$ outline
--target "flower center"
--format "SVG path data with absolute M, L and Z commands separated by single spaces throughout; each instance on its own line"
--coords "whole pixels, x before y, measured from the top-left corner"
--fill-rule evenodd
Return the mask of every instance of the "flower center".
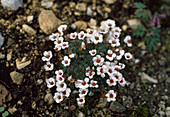
M 65 64 L 68 64 L 68 62 L 69 61 L 65 60 Z
M 115 35 L 116 39 L 118 36 L 119 35 Z
M 60 73 L 59 71 L 59 75 L 62 75 L 61 71 Z
M 130 56 L 128 55 L 125 57 L 130 58 Z
M 64 79 L 61 77 L 59 77 L 59 80 L 62 81 Z
M 51 65 L 50 64 L 46 66 L 50 67 L 48 68 L 51 68 Z
M 84 90 L 83 89 L 82 94 L 85 94 L 87 92 Z
M 116 44 L 116 41 L 112 41 L 112 44 Z
M 83 38 L 84 36 L 82 33 L 80 37 Z
M 49 59 L 50 57 L 50 55 L 48 55 L 45 57 Z
M 113 98 L 113 94 L 110 94 L 110 98 Z
M 110 73 L 112 73 L 112 70 L 110 69 L 107 71 Z
M 116 79 L 118 79 L 120 77 L 117 75 L 115 75 Z
M 100 70 L 101 73 L 104 73 L 104 71 L 102 67 Z
M 61 42 L 61 40 L 59 40 L 58 43 L 59 45 Z
M 112 79 L 110 79 L 110 83 L 114 83 L 114 80 Z
M 55 39 L 58 37 L 56 36 L 52 37 Z
M 131 40 L 126 41 L 129 43 L 131 43 Z
M 120 32 L 117 30 L 115 30 L 115 32 Z
M 96 62 L 99 63 L 102 61 L 99 59 L 97 59 Z
M 86 85 L 86 84 L 85 80 L 82 84 L 82 85 Z
M 99 40 L 99 37 L 95 37 L 95 40 Z
M 50 82 L 50 85 L 54 85 L 54 82 Z
M 65 84 L 60 84 L 60 88 L 61 86 L 63 89 L 64 85 Z
M 83 99 L 78 100 L 81 102 L 83 102 Z
M 121 80 L 120 83 L 123 83 L 123 80 Z
M 66 91 L 63 91 L 64 96 L 66 93 Z
M 93 50 L 92 54 L 94 55 L 95 53 Z
M 113 26 L 111 25 L 113 24 L 108 24 L 109 27 Z
M 93 86 L 96 86 L 96 83 L 92 83 Z
M 59 94 L 58 99 L 61 99 L 61 96 Z
M 109 57 L 112 57 L 112 54 L 108 54 Z

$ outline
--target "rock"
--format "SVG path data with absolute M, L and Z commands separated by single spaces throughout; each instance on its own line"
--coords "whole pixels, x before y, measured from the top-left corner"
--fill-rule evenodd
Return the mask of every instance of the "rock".
M 5 54 L 0 53 L 0 59 L 5 59 Z
M 116 112 L 122 112 L 126 110 L 126 108 L 119 103 L 120 102 L 115 101 L 111 103 L 109 109 Z
M 131 97 L 129 95 L 128 97 L 126 96 L 121 97 L 123 98 L 123 105 L 127 107 L 128 108 L 132 106 L 132 101 L 133 101 Z
M 50 34 L 56 31 L 58 27 L 61 23 L 61 20 L 56 17 L 54 13 L 50 10 L 43 10 L 40 14 L 38 18 L 39 24 L 42 31 L 47 34 Z
M 15 43 L 15 40 L 10 38 L 8 38 L 7 44 L 6 48 L 7 46 L 7 48 L 11 46 Z
M 170 78 L 168 78 L 168 80 L 167 78 L 165 82 L 168 84 L 170 84 Z
M 136 19 L 129 19 L 127 22 L 131 29 L 132 27 L 133 30 L 137 29 L 138 26 L 141 25 L 141 24 L 140 20 Z
M 64 111 L 63 113 L 62 111 L 61 117 L 71 117 L 70 113 L 68 111 Z
M 92 16 L 93 14 L 93 12 L 91 8 L 89 6 L 87 9 L 87 15 Z
M 36 102 L 34 101 L 31 106 L 33 110 L 34 109 L 35 111 L 36 107 Z
M 4 86 L 0 84 L 0 107 L 5 103 L 11 100 L 12 98 L 10 93 Z
M 12 58 L 12 50 L 10 50 L 10 51 L 7 55 L 7 61 L 10 61 Z
M 142 71 L 141 79 L 142 83 L 158 83 L 158 80 L 153 78 L 152 78 L 148 75 L 143 72 Z
M 1 48 L 4 42 L 4 39 L 2 35 L 1 34 L 0 32 L 0 48 Z
M 103 108 L 107 106 L 108 104 L 107 99 L 105 98 L 100 98 L 100 99 L 97 105 L 96 106 L 96 107 L 101 108 Z
M 89 27 L 93 29 L 97 29 L 96 28 L 97 23 L 95 19 L 91 18 L 89 23 L 88 24 Z
M 36 31 L 31 27 L 25 24 L 23 24 L 22 27 L 22 29 L 30 35 L 36 35 Z
M 34 16 L 28 16 L 27 18 L 27 22 L 31 22 L 33 20 Z
M 24 74 L 14 71 L 10 73 L 11 78 L 13 82 L 19 85 L 20 85 L 24 77 Z
M 71 105 L 69 109 L 72 111 L 73 111 L 77 108 L 76 107 L 75 105 Z
M 77 29 L 82 30 L 86 30 L 87 26 L 87 23 L 84 21 L 77 21 L 73 24 L 75 25 Z
M 23 0 L 1 0 L 1 5 L 2 3 L 3 8 L 5 8 L 9 10 L 17 10 L 18 8 L 23 6 Z
M 47 93 L 44 98 L 44 101 L 48 103 L 49 105 L 53 103 L 54 101 L 53 97 L 51 93 Z
M 163 117 L 165 114 L 165 113 L 166 112 L 162 111 L 157 112 L 159 113 L 159 115 Z
M 18 110 L 13 106 L 12 108 L 8 108 L 9 113 L 12 114 L 16 111 Z
M 79 112 L 78 117 L 85 117 L 85 115 L 81 112 Z
M 102 0 L 107 4 L 112 4 L 116 2 L 118 0 Z
M 42 79 L 38 79 L 37 82 L 38 86 L 39 85 L 43 83 L 43 80 Z
M 166 117 L 170 117 L 170 107 L 167 107 L 166 110 Z
M 80 11 L 86 11 L 86 4 L 84 3 L 78 3 L 75 8 Z
M 76 2 L 69 2 L 69 6 L 70 8 L 74 8 L 76 4 L 74 3 Z
M 128 27 L 127 25 L 123 25 L 122 28 L 123 31 L 125 31 L 129 28 Z
M 41 6 L 47 8 L 49 8 L 53 6 L 53 2 L 46 0 L 42 0 L 41 2 Z
M 104 18 L 108 18 L 108 14 L 105 10 L 103 6 L 98 5 L 97 8 L 97 12 Z
M 19 59 L 16 59 L 16 66 L 18 70 L 19 68 L 19 70 L 24 68 L 30 64 L 31 62 L 31 60 L 26 61 L 26 57 L 24 57 L 20 62 Z

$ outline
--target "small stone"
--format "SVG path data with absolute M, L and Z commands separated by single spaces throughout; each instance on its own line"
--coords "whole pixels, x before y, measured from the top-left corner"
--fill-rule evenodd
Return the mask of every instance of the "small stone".
M 123 112 L 127 109 L 119 103 L 120 102 L 115 101 L 111 103 L 109 109 L 116 112 Z
M 1 48 L 4 42 L 4 39 L 2 35 L 1 34 L 0 32 L 0 48 Z
M 54 103 L 54 101 L 53 97 L 51 93 L 47 93 L 44 98 L 44 101 L 48 103 L 49 105 Z
M 166 117 L 170 117 L 170 111 L 166 111 Z
M 24 75 L 24 74 L 14 71 L 10 73 L 11 78 L 13 82 L 19 85 L 20 85 L 23 79 Z
M 17 103 L 18 105 L 22 105 L 23 103 L 19 100 Z
M 38 86 L 39 85 L 43 83 L 43 80 L 42 79 L 38 79 L 37 82 Z
M 76 29 L 76 25 L 74 24 L 72 24 L 71 27 L 74 31 Z
M 5 87 L 6 86 L 4 86 L 0 84 L 0 107 L 4 105 L 2 104 L 4 104 L 12 99 L 11 94 Z
M 74 8 L 76 4 L 74 3 L 76 2 L 69 2 L 69 6 L 70 8 Z
M 93 12 L 91 8 L 89 6 L 87 9 L 87 15 L 92 16 L 93 14 Z
M 25 24 L 23 24 L 22 27 L 22 29 L 30 35 L 36 35 L 36 31 L 31 27 Z
M 86 30 L 87 26 L 87 23 L 84 21 L 77 21 L 73 24 L 75 25 L 77 29 L 82 30 Z
M 53 6 L 53 2 L 45 0 L 42 0 L 41 2 L 41 6 L 47 8 L 51 8 Z
M 85 117 L 85 115 L 81 112 L 79 112 L 78 117 Z
M 27 18 L 27 22 L 31 22 L 33 20 L 34 16 L 28 16 Z
M 33 108 L 31 109 L 36 109 L 36 102 L 34 101 L 31 106 Z
M 128 108 L 132 106 L 132 101 L 133 101 L 131 97 L 129 95 L 128 97 L 126 96 L 121 97 L 123 98 L 123 105 L 127 107 Z
M 131 82 L 130 89 L 134 89 L 135 85 L 134 81 L 132 84 Z
M 111 4 L 115 3 L 117 0 L 103 0 L 105 3 L 110 5 Z
M 5 54 L 0 53 L 0 59 L 5 59 Z
M 108 104 L 107 99 L 105 98 L 100 98 L 100 99 L 96 107 L 101 108 L 103 108 L 107 106 Z
M 168 84 L 170 84 L 170 78 L 168 78 L 168 80 L 167 78 L 165 82 Z
M 128 27 L 127 25 L 123 25 L 122 28 L 123 31 L 125 31 L 129 28 Z
M 139 42 L 137 46 L 144 50 L 146 49 L 146 46 L 144 42 Z
M 71 105 L 69 109 L 72 111 L 73 111 L 77 108 L 76 107 L 75 105 Z
M 141 24 L 140 20 L 136 19 L 129 19 L 127 22 L 131 29 L 132 27 L 133 30 L 137 29 L 138 26 L 141 25 Z
M 7 55 L 7 61 L 10 61 L 12 58 L 12 49 Z
M 75 8 L 80 11 L 86 11 L 86 4 L 84 3 L 78 3 Z
M 16 111 L 18 110 L 14 107 L 10 108 L 8 108 L 9 113 L 12 114 Z
M 160 116 L 164 116 L 165 114 L 165 112 L 164 111 L 160 111 L 158 112 Z
M 56 17 L 54 13 L 50 10 L 43 10 L 40 14 L 38 18 L 39 24 L 42 31 L 47 34 L 50 34 L 56 31 L 58 27 L 61 23 L 61 20 Z
M 2 3 L 3 8 L 5 8 L 9 10 L 17 10 L 18 8 L 23 6 L 23 0 L 1 0 L 1 5 Z
M 26 57 L 24 57 L 20 62 L 19 59 L 16 59 L 16 66 L 18 70 L 19 68 L 19 70 L 24 68 L 30 64 L 31 64 L 31 60 L 26 61 Z
M 6 48 L 7 46 L 7 48 L 11 46 L 15 43 L 15 40 L 10 38 L 8 38 L 7 44 Z
M 151 78 L 151 77 L 143 72 L 141 78 L 142 83 L 158 83 L 158 80 L 156 79 Z
M 95 19 L 91 18 L 89 23 L 88 24 L 89 27 L 93 29 L 97 29 L 96 28 L 97 23 Z

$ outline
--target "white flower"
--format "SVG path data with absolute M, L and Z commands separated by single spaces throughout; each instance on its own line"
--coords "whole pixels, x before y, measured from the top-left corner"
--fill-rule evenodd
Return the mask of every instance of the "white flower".
M 69 66 L 70 64 L 71 59 L 68 58 L 68 56 L 64 56 L 64 61 L 63 59 L 62 64 L 65 66 Z
M 53 88 L 51 87 L 55 86 L 55 79 L 51 77 L 52 78 L 46 79 L 47 87 L 49 88 Z
M 112 50 L 108 50 L 107 53 L 106 58 L 111 61 L 116 57 L 116 56 L 115 52 L 114 54 Z
M 124 40 L 124 41 L 127 45 L 128 47 L 132 47 L 131 36 L 127 35 Z
M 88 81 L 89 83 L 89 78 L 85 78 L 84 80 L 78 80 L 75 82 L 75 86 L 78 88 L 84 89 L 89 87 Z
M 55 89 L 59 92 L 62 92 L 66 90 L 67 86 L 65 82 L 57 82 L 56 84 L 57 88 Z
M 120 44 L 119 39 L 112 38 L 109 40 L 109 44 L 110 43 L 112 47 L 116 47 L 120 46 Z
M 96 54 L 96 49 L 92 49 L 94 50 L 90 50 L 89 53 L 92 55 L 90 56 L 95 56 Z
M 124 54 L 124 50 L 120 50 L 115 54 L 117 55 L 116 58 L 118 60 L 120 60 Z
M 61 82 L 60 83 L 64 82 L 65 79 L 61 76 L 56 76 L 56 78 L 57 82 Z
M 75 32 L 70 34 L 70 39 L 76 39 L 77 33 Z
M 78 35 L 78 37 L 80 40 L 84 40 L 84 39 L 86 35 L 87 34 L 83 32 L 85 31 L 81 31 Z
M 64 38 L 63 37 L 59 37 L 54 43 L 55 44 L 58 46 L 62 46 L 62 45 Z
M 60 93 L 58 92 L 54 94 L 54 97 L 53 97 L 56 102 L 57 103 L 61 103 L 59 102 L 63 101 L 63 95 L 60 91 Z
M 105 26 L 108 28 L 114 28 L 115 26 L 115 21 L 113 20 L 108 19 L 108 20 L 104 22 Z
M 118 65 L 114 65 L 114 70 L 116 71 L 120 71 L 121 67 Z
M 80 92 L 79 97 L 83 97 L 87 95 L 88 91 L 88 89 L 79 89 L 79 94 Z
M 119 63 L 120 68 L 123 69 L 125 68 L 125 64 L 121 63 Z
M 97 30 L 94 30 L 90 29 L 87 34 L 86 37 L 90 38 L 96 33 L 98 33 Z
M 95 45 L 96 44 L 104 42 L 103 41 L 103 35 L 99 34 L 100 33 L 95 33 L 93 37 L 92 38 L 92 39 Z
M 108 28 L 100 26 L 100 33 L 102 34 L 106 34 L 108 32 Z
M 109 76 L 112 76 L 114 72 L 114 66 L 108 66 L 107 69 L 107 71 L 106 71 Z
M 54 50 L 57 52 L 61 50 L 62 46 L 56 45 L 55 44 Z
M 66 88 L 66 90 L 62 92 L 63 94 L 63 96 L 69 97 L 71 92 L 71 89 L 70 88 Z
M 59 33 L 51 33 L 53 34 L 49 36 L 49 39 L 52 41 L 54 41 L 58 39 L 60 35 Z
M 67 29 L 67 25 L 61 25 L 58 27 L 58 31 L 61 32 L 65 31 Z
M 104 58 L 99 55 L 95 55 L 97 56 L 93 57 L 93 61 L 95 66 L 99 65 L 99 66 L 103 65 L 104 59 Z
M 110 102 L 111 101 L 115 101 L 116 99 L 116 95 L 114 91 L 115 90 L 109 90 L 107 94 L 106 93 L 107 101 Z
M 56 70 L 55 73 L 57 76 L 63 76 L 63 70 Z
M 54 64 L 49 62 L 49 60 L 44 66 L 45 70 L 48 71 L 52 71 L 54 67 Z
M 125 53 L 125 55 L 124 53 L 125 59 L 130 60 L 128 59 L 132 59 L 132 57 L 131 53 L 127 52 L 129 53 Z
M 94 69 L 93 67 L 90 71 L 89 69 L 89 72 L 86 72 L 86 76 L 88 76 L 91 80 L 95 74 Z
M 113 37 L 117 39 L 118 37 L 119 39 L 120 33 L 116 32 L 115 32 L 113 33 Z
M 50 60 L 52 57 L 52 52 L 50 51 L 44 51 L 43 55 L 44 55 L 42 58 L 43 61 L 50 61 Z
M 97 75 L 100 75 L 103 79 L 105 76 L 107 66 L 105 65 L 101 66 L 103 67 L 97 67 Z
M 117 33 L 121 33 L 122 30 L 118 27 L 115 27 L 112 29 L 114 33 L 117 32 Z
M 73 77 L 72 79 L 72 75 L 68 77 L 68 79 L 72 84 L 75 80 Z
M 75 57 L 75 53 L 74 55 L 73 53 L 69 55 L 70 58 L 74 58 Z
M 85 97 L 81 97 L 76 99 L 78 104 L 79 105 L 83 105 L 85 102 Z
M 90 83 L 90 87 L 94 88 L 98 88 L 99 87 L 97 83 L 97 81 L 91 80 Z
M 120 82 L 118 83 L 122 86 L 125 86 L 127 83 L 127 81 L 122 77 L 121 77 L 118 82 Z
M 120 72 L 114 71 L 112 75 L 114 77 L 119 81 L 122 77 L 123 76 Z
M 110 76 L 110 78 L 106 80 L 106 83 L 110 86 L 115 86 L 117 83 L 117 79 L 116 78 L 112 76 L 111 78 Z
M 86 46 L 84 42 L 81 43 L 81 48 L 86 49 Z
M 68 42 L 63 42 L 62 45 L 62 49 L 68 48 L 69 46 Z

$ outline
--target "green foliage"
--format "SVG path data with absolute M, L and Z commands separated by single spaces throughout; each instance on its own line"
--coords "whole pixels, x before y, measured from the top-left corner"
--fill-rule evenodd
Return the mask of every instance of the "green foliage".
M 2 117 L 6 117 L 10 114 L 9 113 L 8 111 L 2 112 L 6 109 L 4 107 L 0 107 L 0 113 L 2 113 Z
M 148 117 L 148 111 L 149 109 L 145 106 L 143 105 L 145 104 L 140 104 L 138 107 L 137 111 L 137 115 L 143 117 Z
M 139 37 L 143 37 L 145 34 L 144 26 L 143 25 L 139 25 L 135 31 L 133 32 L 133 36 Z
M 134 2 L 133 8 L 143 9 L 147 7 L 146 5 L 140 2 L 136 2 L 135 4 Z

